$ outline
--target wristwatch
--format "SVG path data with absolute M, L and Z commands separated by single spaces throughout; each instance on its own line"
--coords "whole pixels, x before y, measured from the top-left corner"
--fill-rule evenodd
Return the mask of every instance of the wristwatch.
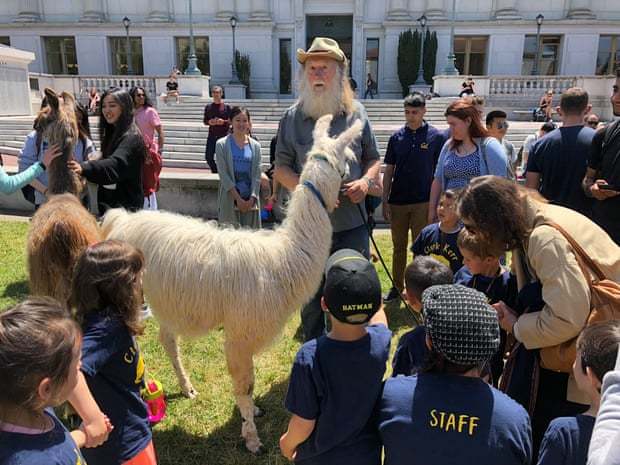
M 367 182 L 369 190 L 373 185 L 374 183 L 372 179 L 367 176 L 363 176 L 361 179 L 365 180 Z

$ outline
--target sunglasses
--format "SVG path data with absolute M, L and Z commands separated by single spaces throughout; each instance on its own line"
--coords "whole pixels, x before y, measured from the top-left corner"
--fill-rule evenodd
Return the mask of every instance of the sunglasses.
M 594 127 L 598 126 L 599 122 L 600 121 L 588 121 L 586 124 L 590 126 L 594 126 Z
M 497 122 L 496 125 L 497 129 L 508 129 L 509 127 L 509 123 L 507 122 Z

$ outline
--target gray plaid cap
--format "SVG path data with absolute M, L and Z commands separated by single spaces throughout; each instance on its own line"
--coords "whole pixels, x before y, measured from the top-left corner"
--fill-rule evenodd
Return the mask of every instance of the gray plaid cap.
M 422 293 L 422 301 L 426 328 L 434 348 L 450 362 L 461 365 L 472 365 L 484 363 L 490 359 L 499 348 L 500 337 L 497 313 L 487 302 L 487 297 L 479 291 L 460 285 L 433 285 Z

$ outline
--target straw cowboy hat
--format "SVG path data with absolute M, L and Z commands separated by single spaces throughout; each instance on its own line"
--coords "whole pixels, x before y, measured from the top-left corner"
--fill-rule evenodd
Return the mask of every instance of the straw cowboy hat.
M 339 62 L 346 62 L 346 57 L 344 53 L 340 48 L 337 42 L 333 39 L 321 37 L 316 37 L 313 41 L 307 52 L 299 48 L 296 53 L 298 62 L 304 64 L 308 58 L 317 57 L 334 59 Z

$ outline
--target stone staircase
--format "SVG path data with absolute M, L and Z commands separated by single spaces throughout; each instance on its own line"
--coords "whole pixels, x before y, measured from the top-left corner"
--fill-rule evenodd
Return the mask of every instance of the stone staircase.
M 164 166 L 168 167 L 185 168 L 205 168 L 204 153 L 207 129 L 202 123 L 203 110 L 207 100 L 193 97 L 183 97 L 180 104 L 160 104 L 158 109 L 165 132 Z M 261 142 L 263 165 L 267 166 L 269 162 L 269 147 L 271 139 L 276 133 L 279 120 L 284 111 L 292 104 L 293 100 L 247 100 L 243 101 L 226 101 L 232 105 L 239 105 L 247 107 L 250 113 L 253 125 L 253 135 Z M 378 142 L 380 153 L 384 156 L 389 136 L 404 123 L 402 100 L 364 100 L 363 103 L 366 108 Z M 25 136 L 31 131 L 33 117 L 0 118 L 0 154 L 17 155 L 23 145 Z M 436 98 L 427 103 L 427 121 L 441 128 L 446 128 L 444 113 L 446 107 L 454 99 L 448 98 Z M 507 137 L 518 149 L 528 134 L 535 132 L 541 123 L 518 122 L 512 124 Z M 98 118 L 90 117 L 91 130 L 96 147 L 100 148 L 98 129 Z

